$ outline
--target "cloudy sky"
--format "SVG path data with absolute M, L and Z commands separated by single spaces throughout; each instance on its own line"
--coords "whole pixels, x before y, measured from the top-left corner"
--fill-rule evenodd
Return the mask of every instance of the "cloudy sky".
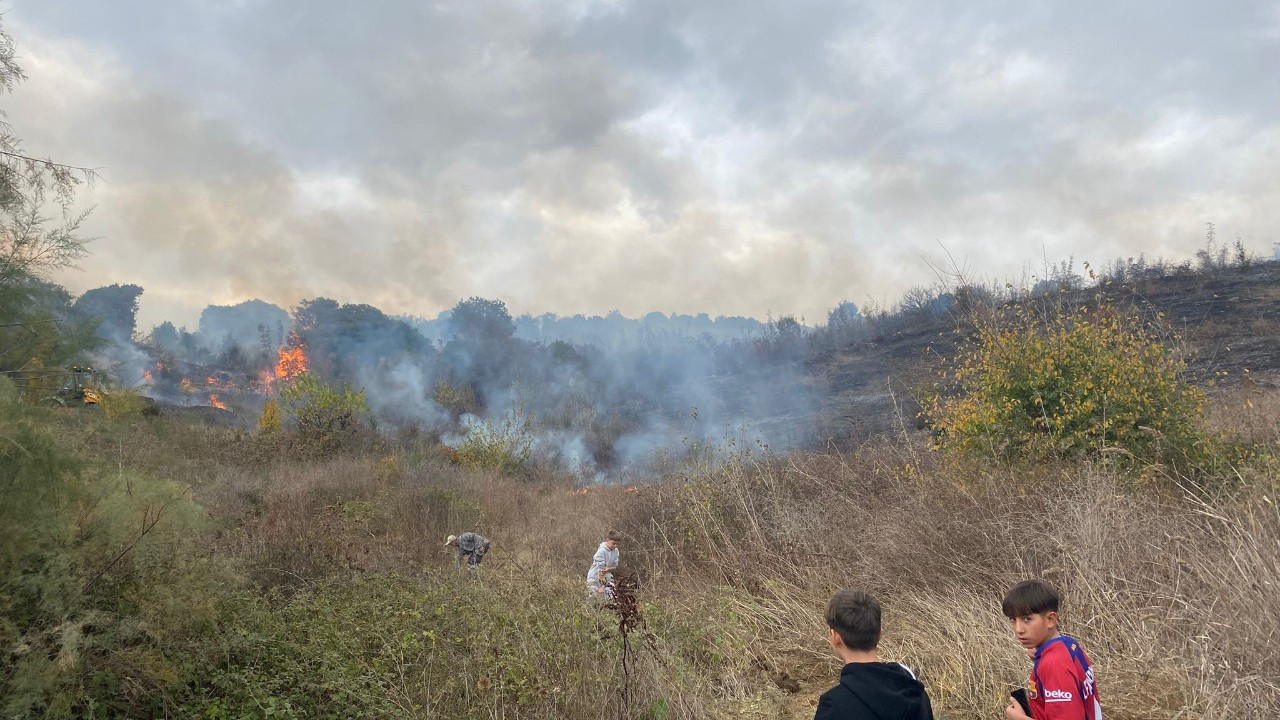
M 1047 2 L 655 0 L 385 0 L 367 3 L 325 0 L 12 0 L 0 4 L 29 80 L 0 101 L 29 152 L 99 169 L 104 179 L 82 197 L 92 206 L 93 256 L 59 279 L 75 292 L 120 281 L 143 285 L 142 326 L 167 318 L 193 326 L 201 307 L 257 297 L 287 306 L 316 295 L 429 317 L 471 294 L 503 299 L 515 312 L 803 314 L 813 322 L 840 300 L 892 302 L 907 287 L 934 282 L 933 267 L 955 262 L 986 279 L 1016 278 L 1069 256 L 1099 265 L 1121 255 L 1188 257 L 1204 244 L 1204 223 L 1268 256 L 1280 234 L 1280 2 L 1172 3 L 1165 0 Z

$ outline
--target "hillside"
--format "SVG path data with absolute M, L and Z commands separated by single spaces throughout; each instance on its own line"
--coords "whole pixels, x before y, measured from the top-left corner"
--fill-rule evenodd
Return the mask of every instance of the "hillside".
M 1280 262 L 1265 262 L 1243 271 L 1232 269 L 1155 278 L 1136 283 L 1108 285 L 1106 293 L 1122 302 L 1131 302 L 1148 314 L 1161 314 L 1171 330 L 1181 335 L 1186 345 L 1190 375 L 1194 382 L 1210 390 L 1245 383 L 1261 387 L 1280 388 Z M 918 407 L 912 397 L 912 390 L 935 382 L 940 358 L 953 356 L 958 338 L 957 323 L 952 317 L 920 314 L 891 331 L 877 334 L 862 342 L 811 357 L 806 364 L 806 381 L 822 400 L 816 421 L 818 438 L 848 447 L 870 438 L 898 433 L 899 417 L 908 429 L 915 429 Z M 1093 291 L 1081 291 L 1075 301 L 1090 303 Z

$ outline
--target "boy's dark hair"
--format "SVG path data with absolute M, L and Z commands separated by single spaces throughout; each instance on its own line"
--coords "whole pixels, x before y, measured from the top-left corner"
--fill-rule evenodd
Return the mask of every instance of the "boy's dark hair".
M 622 539 L 622 534 L 618 531 L 612 530 L 607 533 L 607 540 L 611 540 L 619 543 Z
M 1057 612 L 1060 604 L 1060 596 L 1057 590 L 1045 582 L 1038 580 L 1029 580 L 1018 584 L 1007 592 L 1002 603 L 1002 610 L 1005 616 L 1011 619 L 1032 614 L 1042 614 L 1052 611 Z
M 828 626 L 837 632 L 847 648 L 858 651 L 870 651 L 877 647 L 881 634 L 881 608 L 877 601 L 868 593 L 856 589 L 848 588 L 839 591 L 830 600 L 827 607 L 825 617 Z

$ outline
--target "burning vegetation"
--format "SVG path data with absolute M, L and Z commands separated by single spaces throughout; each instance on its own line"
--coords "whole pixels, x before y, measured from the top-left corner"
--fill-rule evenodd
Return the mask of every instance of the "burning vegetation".
M 308 372 L 308 365 L 305 348 L 301 340 L 296 333 L 290 333 L 290 346 L 278 350 L 279 357 L 274 369 L 274 378 L 280 381 L 289 382 L 295 379 L 303 373 Z
M 234 408 L 260 408 L 266 400 L 307 372 L 308 360 L 305 347 L 297 335 L 292 334 L 289 346 L 275 349 L 275 363 L 255 368 L 219 368 L 188 361 L 152 348 L 152 352 L 160 356 L 152 366 L 141 371 L 141 378 L 149 394 L 159 401 L 183 407 L 207 406 L 231 412 Z

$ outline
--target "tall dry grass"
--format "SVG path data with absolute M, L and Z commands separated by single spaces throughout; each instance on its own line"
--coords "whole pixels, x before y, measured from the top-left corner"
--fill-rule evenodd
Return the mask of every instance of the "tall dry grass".
M 220 529 L 214 550 L 234 557 L 257 583 L 342 613 L 333 586 L 367 577 L 401 577 L 399 603 L 412 610 L 412 593 L 446 592 L 505 608 L 476 622 L 507 622 L 497 646 L 524 666 L 553 668 L 556 675 L 521 711 L 490 692 L 456 693 L 477 712 L 535 717 L 635 717 L 661 706 L 670 718 L 812 716 L 812 701 L 835 681 L 839 667 L 825 645 L 821 611 L 834 589 L 855 584 L 876 593 L 886 610 L 883 656 L 908 663 L 923 677 L 944 717 L 997 717 L 1009 687 L 1022 683 L 1030 666 L 998 613 L 1003 590 L 1026 577 L 1043 576 L 1063 589 L 1064 629 L 1082 640 L 1094 661 L 1108 718 L 1263 717 L 1280 708 L 1280 659 L 1273 619 L 1280 611 L 1280 524 L 1275 467 L 1277 394 L 1246 387 L 1248 403 L 1230 396 L 1212 416 L 1215 426 L 1260 450 L 1238 476 L 1192 483 L 1154 471 L 1138 477 L 1093 464 L 1011 466 L 953 461 L 911 441 L 841 452 L 739 457 L 725 464 L 697 468 L 630 492 L 618 487 L 590 488 L 585 495 L 555 477 L 541 482 L 463 470 L 420 448 L 380 446 L 323 460 L 263 459 L 262 448 L 240 435 L 143 423 L 118 435 L 89 436 L 82 441 L 124 464 L 187 480 Z M 620 707 L 618 645 L 608 614 L 580 606 L 589 557 L 608 528 L 624 530 L 623 562 L 640 572 L 642 606 L 657 638 L 653 646 L 637 642 L 633 707 Z M 474 591 L 455 587 L 444 535 L 474 529 L 495 541 Z M 392 682 L 399 697 L 426 699 L 434 678 L 407 670 Z M 359 660 L 372 668 L 404 654 L 393 633 Z M 599 631 L 549 632 L 547 613 L 557 618 L 590 618 Z M 450 650 L 465 667 L 487 667 L 460 639 Z
M 698 718 L 778 717 L 778 693 L 760 687 L 717 599 L 705 597 L 697 614 L 685 614 L 691 604 L 671 604 L 647 591 L 642 598 L 648 626 L 632 638 L 628 673 L 622 674 L 617 618 L 587 600 L 585 574 L 592 555 L 621 508 L 636 497 L 621 487 L 574 488 L 559 484 L 536 484 L 493 473 L 469 473 L 433 458 L 390 455 L 376 458 L 340 457 L 309 464 L 283 464 L 255 473 L 224 467 L 217 479 L 202 484 L 201 499 L 228 526 L 219 541 L 222 551 L 238 557 L 257 584 L 292 599 L 290 605 L 342 620 L 354 601 L 339 588 L 351 584 L 387 594 L 379 611 L 405 614 L 402 626 L 343 620 L 347 626 L 388 635 L 374 651 L 355 641 L 329 641 L 314 651 L 350 653 L 358 666 L 396 668 L 387 681 L 400 706 L 475 713 L 506 708 L 516 717 L 577 718 L 655 717 Z M 414 666 L 419 630 L 435 637 L 439 627 L 418 619 L 445 595 L 479 610 L 456 616 L 446 649 L 458 678 L 436 677 L 439 653 L 428 668 Z M 453 567 L 453 550 L 442 545 L 446 533 L 481 532 L 495 543 L 474 578 Z M 522 685 L 504 690 L 498 679 L 513 672 Z M 416 607 L 411 596 L 417 591 L 426 607 Z M 483 687 L 456 687 L 484 679 Z
M 948 463 L 922 449 L 902 445 L 859 452 L 747 459 L 627 493 L 622 488 L 598 488 L 579 496 L 563 486 L 530 484 L 497 475 L 466 474 L 434 462 L 399 468 L 389 459 L 337 459 L 312 467 L 280 467 L 267 475 L 258 506 L 233 535 L 233 549 L 273 583 L 345 572 L 438 572 L 451 562 L 442 535 L 470 528 L 494 538 L 495 550 L 482 567 L 495 598 L 510 602 L 535 585 L 575 594 L 594 546 L 611 525 L 625 530 L 624 561 L 641 571 L 644 598 L 656 614 L 699 619 L 707 633 L 689 640 L 692 653 L 704 653 L 723 673 L 715 692 L 660 675 L 661 657 L 648 659 L 649 696 L 673 698 L 674 717 L 719 717 L 732 702 L 763 701 L 751 688 L 769 687 L 768 716 L 781 693 L 769 683 L 785 676 L 801 683 L 791 711 L 801 717 L 839 671 L 822 639 L 821 610 L 833 590 L 851 584 L 876 592 L 886 609 L 885 656 L 906 662 L 923 676 L 942 714 L 978 718 L 998 711 L 1006 691 L 1023 680 L 1029 667 L 998 612 L 1002 591 L 1026 577 L 1046 577 L 1064 591 L 1064 630 L 1080 638 L 1094 659 L 1108 716 L 1127 718 L 1228 717 L 1280 708 L 1280 657 L 1271 616 L 1280 611 L 1280 522 L 1274 483 L 1217 487 L 1152 486 L 1093 465 L 1006 467 Z
M 749 462 L 706 471 L 689 481 L 655 490 L 661 499 L 633 511 L 624 526 L 647 547 L 646 574 L 663 580 L 661 593 L 680 598 L 697 587 L 733 606 L 762 663 L 806 680 L 803 691 L 813 697 L 839 673 L 822 642 L 821 610 L 833 589 L 854 584 L 878 594 L 886 610 L 885 656 L 905 661 L 920 672 L 944 715 L 970 717 L 990 716 L 1002 707 L 1008 688 L 1022 682 L 1029 668 L 998 610 L 1003 591 L 1026 577 L 1046 577 L 1064 591 L 1064 630 L 1080 638 L 1095 661 L 1107 715 L 1127 718 L 1234 717 L 1280 710 L 1280 657 L 1273 618 L 1280 609 L 1280 525 L 1275 482 L 1212 489 L 1187 485 L 1138 486 L 1128 477 L 1092 465 L 1034 466 L 1016 469 L 940 463 L 936 456 L 899 446 L 849 455 L 813 455 Z

